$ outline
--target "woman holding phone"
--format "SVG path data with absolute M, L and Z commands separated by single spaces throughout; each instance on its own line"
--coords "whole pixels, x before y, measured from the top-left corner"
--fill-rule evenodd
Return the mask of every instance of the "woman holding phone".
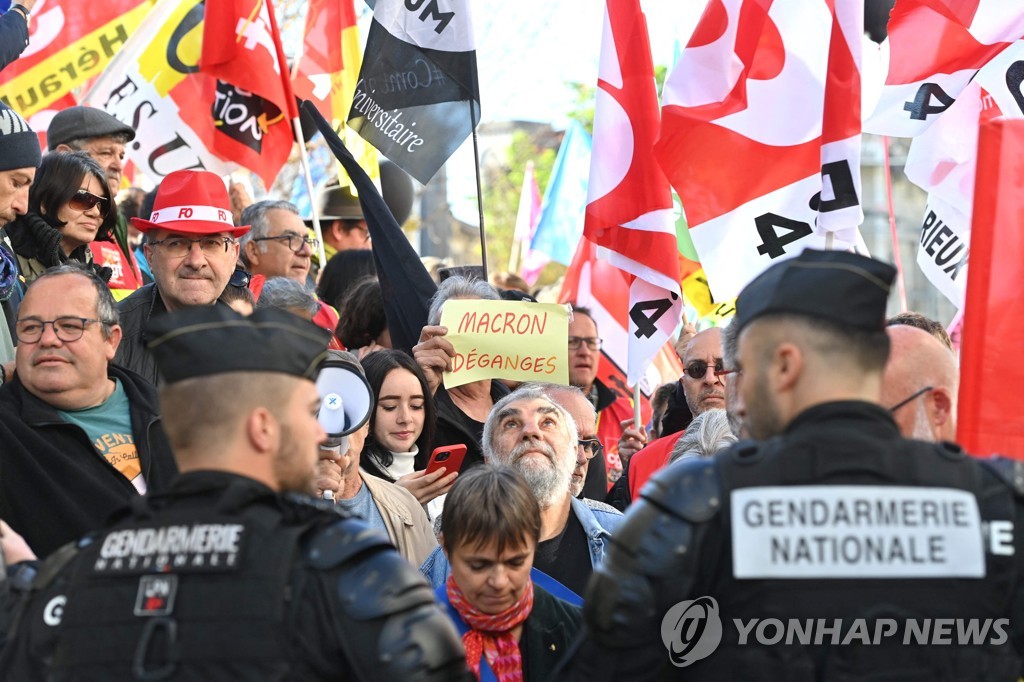
M 415 361 L 402 351 L 387 349 L 369 354 L 360 360 L 376 399 L 376 406 L 370 416 L 368 437 L 363 450 L 362 467 L 367 473 L 396 483 L 408 489 L 427 510 L 432 520 L 439 514 L 442 502 L 439 498 L 448 491 L 458 475 L 458 466 L 440 467 L 430 473 L 425 471 L 431 452 L 430 447 L 436 420 L 435 407 L 425 376 Z

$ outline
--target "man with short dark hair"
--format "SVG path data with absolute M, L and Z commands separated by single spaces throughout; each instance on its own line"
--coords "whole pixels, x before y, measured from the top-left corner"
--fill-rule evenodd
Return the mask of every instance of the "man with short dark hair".
M 903 325 L 917 328 L 928 333 L 934 337 L 950 350 L 955 352 L 953 346 L 952 342 L 946 329 L 941 323 L 915 311 L 906 311 L 889 318 L 886 323 L 888 327 Z
M 32 283 L 20 307 L 15 328 L 18 340 L 15 375 L 0 388 L 0 514 L 21 534 L 40 557 L 100 526 L 109 514 L 145 492 L 164 490 L 177 472 L 160 420 L 155 389 L 139 376 L 110 364 L 122 336 L 112 296 L 101 280 L 75 265 L 53 267 Z
M 150 219 L 133 218 L 132 223 L 148 237 L 144 252 L 153 272 L 155 282 L 144 286 L 118 305 L 125 337 L 114 362 L 137 372 L 156 385 L 160 380 L 155 361 L 143 343 L 143 334 L 150 321 L 167 312 L 194 306 L 215 305 L 234 273 L 239 250 L 237 239 L 248 231 L 248 225 L 236 226 L 232 223 L 230 202 L 224 183 L 220 177 L 208 171 L 183 170 L 169 173 L 160 184 Z
M 680 461 L 653 477 L 615 535 L 606 559 L 589 585 L 585 607 L 586 641 L 575 657 L 577 678 L 589 681 L 628 679 L 776 680 L 786 678 L 833 679 L 839 670 L 843 679 L 939 679 L 1018 680 L 1024 653 L 1024 624 L 1016 619 L 1024 604 L 1024 490 L 1018 461 L 973 459 L 954 445 L 905 440 L 879 398 L 890 343 L 884 328 L 887 298 L 897 271 L 890 265 L 848 252 L 807 250 L 767 269 L 742 290 L 736 301 L 737 353 L 732 369 L 741 398 L 738 407 L 752 438 L 710 457 Z M 1003 633 L 953 640 L 956 646 L 907 645 L 916 627 L 940 626 L 947 617 L 954 628 L 1004 624 Z M 779 639 L 795 623 L 803 633 L 788 644 Z M 710 624 L 712 612 L 720 628 L 704 632 L 692 622 Z M 754 623 L 779 623 L 778 633 L 767 630 Z
M 135 138 L 135 130 L 101 109 L 84 106 L 73 106 L 58 112 L 51 121 L 47 133 L 48 150 L 52 153 L 83 151 L 88 153 L 101 167 L 105 173 L 111 196 L 116 196 L 120 190 L 124 164 L 125 146 Z M 102 266 L 111 268 L 113 274 L 108 284 L 117 300 L 122 300 L 145 283 L 130 244 L 127 219 L 119 211 L 113 230 L 114 242 L 99 240 L 92 242 L 90 246 L 95 262 Z
M 115 516 L 107 527 L 45 564 L 0 662 L 3 679 L 275 679 L 466 680 L 462 643 L 421 578 L 395 551 L 384 535 L 369 530 L 366 525 L 308 497 L 314 486 L 319 446 L 326 436 L 317 419 L 321 400 L 314 382 L 329 336 L 318 327 L 280 310 L 262 310 L 245 319 L 225 306 L 197 306 L 153 320 L 148 339 L 166 382 L 160 393 L 167 431 L 182 473 L 165 494 L 152 496 Z

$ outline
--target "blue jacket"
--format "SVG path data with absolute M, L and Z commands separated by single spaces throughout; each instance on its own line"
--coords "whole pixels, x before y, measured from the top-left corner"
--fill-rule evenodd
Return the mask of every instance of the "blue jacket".
M 596 569 L 604 558 L 608 540 L 624 519 L 622 513 L 606 504 L 589 500 L 581 500 L 571 497 L 571 510 L 580 522 L 587 536 L 592 565 Z M 444 585 L 450 572 L 450 568 L 447 558 L 440 547 L 437 547 L 419 569 L 435 589 Z M 534 572 L 540 574 L 573 596 L 572 592 L 549 577 L 534 569 Z M 558 594 L 562 598 L 573 603 L 572 599 L 567 599 L 568 595 Z M 553 591 L 550 586 L 542 582 L 548 590 Z

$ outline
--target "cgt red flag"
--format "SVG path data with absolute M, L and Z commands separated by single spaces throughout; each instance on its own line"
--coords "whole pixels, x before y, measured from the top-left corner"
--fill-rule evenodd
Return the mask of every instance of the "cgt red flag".
M 1020 228 L 1024 207 L 1024 120 L 998 120 L 982 125 L 979 138 L 971 242 L 971 267 L 968 279 L 963 324 L 957 438 L 968 451 L 978 455 L 997 453 L 1024 460 L 1024 412 L 1020 409 L 1016 389 L 1024 380 L 1024 360 L 1020 359 L 1019 340 L 1024 334 L 1024 301 L 1018 292 L 1024 269 L 1024 232 Z
M 280 39 L 270 0 L 219 0 L 206 3 L 200 70 L 218 79 L 212 96 L 214 121 L 218 132 L 213 141 L 214 150 L 223 158 L 234 161 L 258 174 L 269 188 L 290 154 L 294 138 L 290 122 L 298 114 L 280 47 Z

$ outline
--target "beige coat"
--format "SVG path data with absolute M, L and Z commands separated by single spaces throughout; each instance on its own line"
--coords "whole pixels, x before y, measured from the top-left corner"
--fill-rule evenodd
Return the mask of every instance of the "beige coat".
M 363 482 L 366 486 L 384 521 L 390 538 L 400 553 L 416 567 L 420 566 L 438 545 L 429 520 L 423 508 L 412 494 L 402 487 L 361 471 Z

